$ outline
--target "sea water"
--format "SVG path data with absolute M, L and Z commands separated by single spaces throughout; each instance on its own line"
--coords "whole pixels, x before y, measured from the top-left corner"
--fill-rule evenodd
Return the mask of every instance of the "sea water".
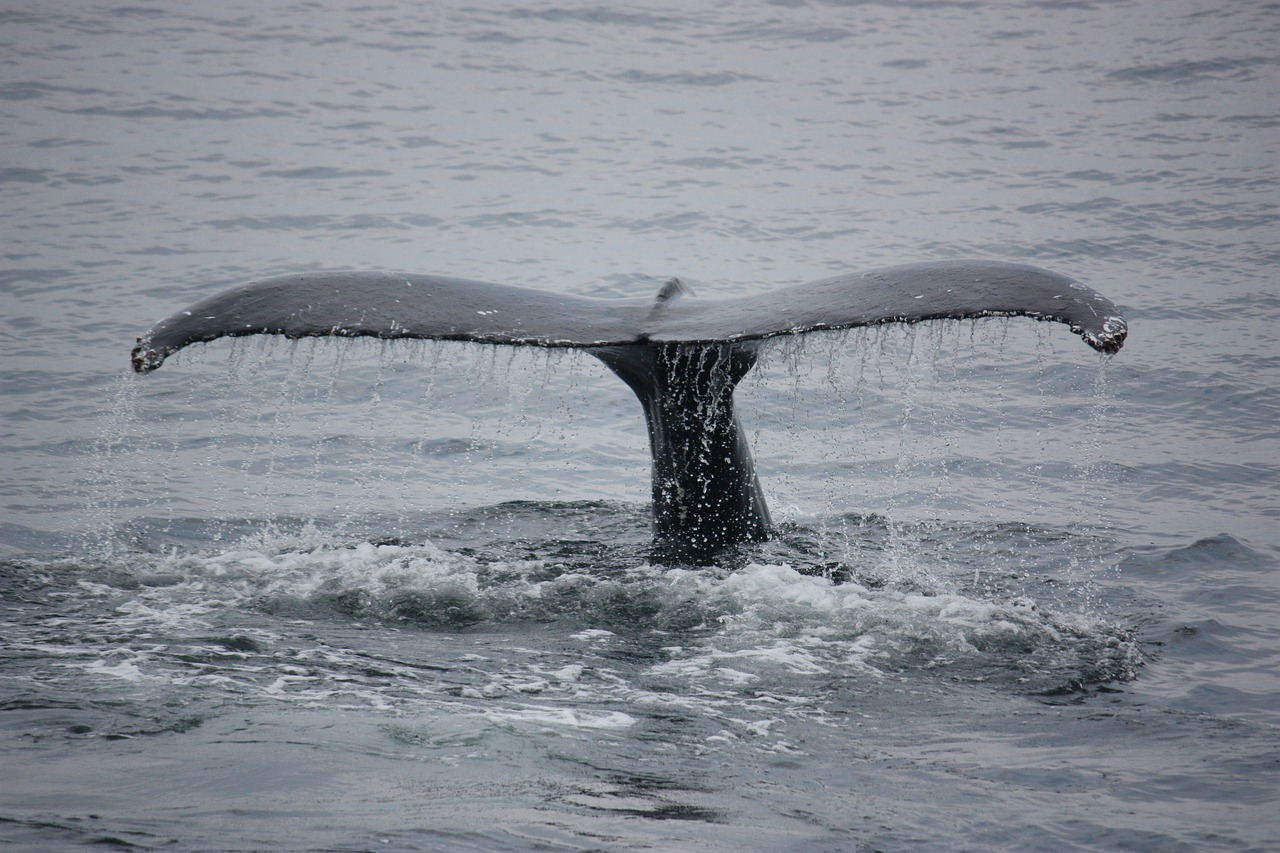
M 1279 846 L 1278 453 L 1276 8 L 1258 3 L 452 3 L 147 5 L 85 3 L 2 10 L 3 355 L 0 446 L 0 839 L 31 850 L 102 846 L 226 850 L 827 849 L 1263 850 Z M 129 375 L 129 347 L 154 321 L 222 288 L 272 274 L 318 268 L 427 271 L 593 296 L 645 296 L 679 274 L 704 298 L 742 296 L 874 265 L 960 256 L 1026 261 L 1081 278 L 1123 307 L 1133 331 L 1119 356 L 1100 358 L 1063 327 L 1001 319 L 832 333 L 772 343 L 736 397 L 777 526 L 775 539 L 700 567 L 649 560 L 649 463 L 641 410 L 628 390 L 589 356 L 442 343 L 227 340 L 189 349 L 146 378 Z

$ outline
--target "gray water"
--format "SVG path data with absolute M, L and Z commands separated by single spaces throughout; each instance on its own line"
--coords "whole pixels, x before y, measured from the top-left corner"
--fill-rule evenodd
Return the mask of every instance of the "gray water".
M 0 452 L 0 840 L 27 849 L 548 850 L 1259 850 L 1280 848 L 1279 436 L 1279 6 L 1198 1 L 1159 3 L 748 3 L 8 4 L 0 11 L 4 358 Z M 157 319 L 221 288 L 271 274 L 319 268 L 427 271 L 585 295 L 646 295 L 679 274 L 704 297 L 757 292 L 876 265 L 956 257 L 1022 260 L 1075 276 L 1113 298 L 1132 323 L 1126 350 L 1105 360 L 1060 326 L 996 320 L 834 334 L 775 344 L 737 394 L 779 535 L 710 566 L 656 566 L 648 560 L 648 459 L 640 409 L 628 390 L 589 357 L 448 344 L 242 340 L 194 347 L 145 379 L 128 375 L 131 342 Z

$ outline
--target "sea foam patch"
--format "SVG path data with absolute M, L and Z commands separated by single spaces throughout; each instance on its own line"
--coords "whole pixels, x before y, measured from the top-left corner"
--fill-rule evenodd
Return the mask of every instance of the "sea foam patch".
M 815 684 L 860 678 L 870 684 L 901 672 L 935 673 L 949 679 L 1003 683 L 1018 691 L 1049 691 L 1131 677 L 1142 660 L 1134 639 L 1103 618 L 1041 606 L 1026 594 L 986 598 L 929 577 L 872 585 L 808 574 L 781 563 L 754 563 L 735 570 L 723 567 L 681 568 L 645 564 L 594 568 L 542 559 L 487 560 L 425 544 L 332 543 L 323 540 L 256 536 L 211 554 L 134 554 L 121 558 L 76 586 L 87 605 L 107 609 L 119 648 L 106 655 L 86 639 L 84 654 L 72 656 L 83 672 L 118 683 L 183 685 L 215 695 L 251 696 L 275 702 L 391 709 L 454 701 L 508 714 L 535 696 L 552 706 L 598 710 L 621 699 L 643 707 L 750 707 L 752 720 L 771 702 L 802 707 Z M 539 640 L 517 648 L 503 642 L 504 631 L 534 626 Z M 307 639 L 296 633 L 310 623 L 309 633 L 342 635 L 339 641 Z M 565 723 L 585 728 L 590 716 Z
M 962 679 L 1003 680 L 1036 688 L 1130 678 L 1143 659 L 1131 634 L 1097 617 L 1047 610 L 1023 595 L 1002 601 L 976 599 L 952 590 L 926 594 L 889 588 L 877 589 L 802 574 L 785 565 L 753 565 L 723 576 L 701 576 L 673 569 L 673 583 L 698 586 L 708 609 L 719 612 L 718 629 L 683 647 L 670 647 L 670 658 L 650 670 L 658 677 L 713 678 L 725 684 L 747 685 L 774 681 L 785 676 L 818 677 L 830 675 L 868 677 L 909 669 L 937 670 Z

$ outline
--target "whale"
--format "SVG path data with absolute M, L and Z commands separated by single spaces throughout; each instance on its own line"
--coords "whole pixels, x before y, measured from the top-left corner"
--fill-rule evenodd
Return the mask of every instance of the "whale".
M 292 274 L 251 282 L 213 295 L 159 322 L 138 338 L 131 356 L 133 369 L 142 375 L 158 369 L 169 356 L 187 346 L 224 337 L 269 334 L 294 339 L 319 336 L 427 339 L 499 345 L 581 349 L 598 359 L 634 392 L 643 409 L 651 453 L 653 553 L 667 560 L 706 560 L 729 547 L 769 539 L 773 526 L 749 446 L 734 407 L 734 388 L 754 367 L 764 342 L 776 337 L 886 324 L 996 317 L 1020 317 L 1065 324 L 1095 350 L 1109 355 L 1120 351 L 1128 332 L 1127 320 L 1108 298 L 1072 278 L 1030 265 L 989 260 L 952 260 L 902 265 L 845 274 L 750 295 L 702 300 L 681 278 L 670 278 L 652 298 L 587 297 L 439 275 L 327 271 Z

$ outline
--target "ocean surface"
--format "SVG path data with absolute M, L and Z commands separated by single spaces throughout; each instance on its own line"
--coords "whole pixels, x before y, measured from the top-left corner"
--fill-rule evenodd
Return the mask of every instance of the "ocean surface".
M 0 4 L 0 354 L 0 844 L 16 849 L 311 850 L 935 850 L 1280 850 L 1280 5 L 1252 2 L 640 2 L 103 3 Z M 458 344 L 245 339 L 194 346 L 145 378 L 128 370 L 133 340 L 161 318 L 226 287 L 277 273 L 336 268 L 436 273 L 594 296 L 641 296 L 682 275 L 701 298 L 744 295 L 884 264 L 967 257 L 1030 262 L 1080 279 L 1121 305 L 1132 328 L 1124 351 L 1103 358 L 1061 325 L 995 319 L 821 334 L 773 343 L 737 395 L 778 535 L 706 565 L 659 565 L 649 558 L 649 462 L 642 413 L 630 391 L 589 356 Z

